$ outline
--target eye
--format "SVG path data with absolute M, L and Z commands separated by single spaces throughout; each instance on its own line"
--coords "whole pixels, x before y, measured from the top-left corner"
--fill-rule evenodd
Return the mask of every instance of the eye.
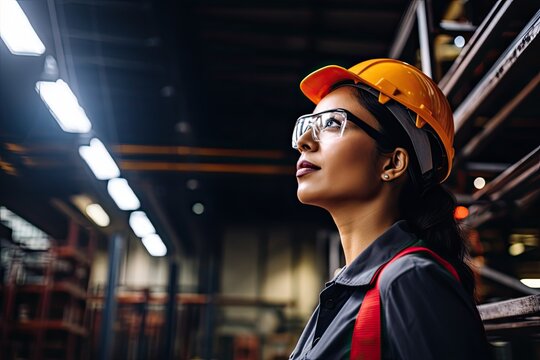
M 322 129 L 340 129 L 342 125 L 343 121 L 342 117 L 333 115 L 323 120 L 323 125 Z

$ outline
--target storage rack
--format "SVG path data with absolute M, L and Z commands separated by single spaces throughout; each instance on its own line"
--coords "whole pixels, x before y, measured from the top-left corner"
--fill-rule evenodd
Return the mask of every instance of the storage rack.
M 2 322 L 0 323 L 1 347 L 7 359 L 28 359 L 37 360 L 53 358 L 74 359 L 85 359 L 88 333 L 87 314 L 87 292 L 95 240 L 93 231 L 89 231 L 86 238 L 82 235 L 78 224 L 71 221 L 66 241 L 60 245 L 53 245 L 49 250 L 37 252 L 21 249 L 21 256 L 13 262 L 2 290 L 3 301 L 2 308 Z

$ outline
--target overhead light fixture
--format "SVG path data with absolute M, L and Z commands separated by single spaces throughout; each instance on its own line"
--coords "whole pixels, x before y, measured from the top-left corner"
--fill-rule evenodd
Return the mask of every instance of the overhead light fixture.
M 0 36 L 12 54 L 18 55 L 37 56 L 42 55 L 46 50 L 44 45 L 36 33 L 18 2 L 14 0 L 0 0 Z
M 120 178 L 113 178 L 108 181 L 107 188 L 109 194 L 114 201 L 121 210 L 135 210 L 139 208 L 140 204 L 139 200 L 129 185 L 126 179 Z
M 522 243 L 526 246 L 533 247 L 538 247 L 540 244 L 540 234 L 536 230 L 530 229 L 522 229 L 524 230 L 519 230 L 515 233 L 511 234 L 509 240 L 512 243 Z
M 175 130 L 180 133 L 182 134 L 186 134 L 189 133 L 191 128 L 188 122 L 183 121 L 179 121 L 175 126 Z
M 47 106 L 49 110 L 64 132 L 74 133 L 86 133 L 91 130 L 92 125 L 84 110 L 80 105 L 76 97 L 66 82 L 60 79 L 55 82 L 49 81 L 40 81 L 36 83 L 36 90 Z
M 142 238 L 142 242 L 145 247 L 151 256 L 163 256 L 167 254 L 167 248 L 158 234 L 151 234 Z
M 151 222 L 143 211 L 135 211 L 130 214 L 129 221 L 130 226 L 134 232 L 138 237 L 143 238 L 148 235 L 155 233 L 156 231 L 154 227 Z
M 513 256 L 517 256 L 525 252 L 525 248 L 526 249 L 524 244 L 520 242 L 518 242 L 509 246 L 508 250 L 509 254 Z
M 191 179 L 186 182 L 186 185 L 188 189 L 193 191 L 199 188 L 199 181 L 195 179 Z
M 110 223 L 110 219 L 108 215 L 100 205 L 96 203 L 95 203 L 88 205 L 85 210 L 86 213 L 98 226 L 103 227 L 107 227 Z
M 485 187 L 486 183 L 485 179 L 482 177 L 478 177 L 474 180 L 473 184 L 476 189 L 483 189 Z
M 120 170 L 102 142 L 98 138 L 93 138 L 90 142 L 89 146 L 79 146 L 79 154 L 85 161 L 97 179 L 102 180 L 107 180 L 121 176 L 120 175 Z
M 463 48 L 464 47 L 466 42 L 464 37 L 460 35 L 454 38 L 454 45 L 459 48 Z
M 523 284 L 531 288 L 540 288 L 540 279 L 538 278 L 525 278 L 520 280 Z
M 95 202 L 93 200 L 89 195 L 85 194 L 77 194 L 70 197 L 71 202 L 83 213 L 84 213 L 87 206 Z
M 81 213 L 85 215 L 89 218 L 95 223 L 99 226 L 104 227 L 108 226 L 110 223 L 110 219 L 108 215 L 105 211 L 99 204 L 95 203 L 95 200 L 86 194 L 78 194 L 70 197 L 71 202 L 77 207 Z
M 196 203 L 192 206 L 192 210 L 195 214 L 200 215 L 204 213 L 205 209 L 204 205 L 201 203 Z

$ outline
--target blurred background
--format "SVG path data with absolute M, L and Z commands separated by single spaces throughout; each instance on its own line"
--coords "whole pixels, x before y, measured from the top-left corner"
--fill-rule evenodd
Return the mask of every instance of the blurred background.
M 296 118 L 314 108 L 299 90 L 299 81 L 313 70 L 332 63 L 347 67 L 370 58 L 393 57 L 417 66 L 437 82 L 454 108 L 456 139 L 455 168 L 446 184 L 460 204 L 455 213 L 469 240 L 478 283 L 478 298 L 486 330 L 499 359 L 540 359 L 540 140 L 540 39 L 540 7 L 537 1 L 433 0 L 190 1 L 156 0 L 0 0 L 0 289 L 0 358 L 14 359 L 287 359 L 302 329 L 318 301 L 318 293 L 343 263 L 339 237 L 329 215 L 320 209 L 301 205 L 296 198 L 295 164 L 298 156 L 291 148 L 290 134 Z

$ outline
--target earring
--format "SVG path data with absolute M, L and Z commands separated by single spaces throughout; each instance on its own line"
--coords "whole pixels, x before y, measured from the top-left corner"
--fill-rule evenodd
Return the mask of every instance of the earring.
M 387 174 L 383 174 L 383 178 L 386 180 L 389 180 L 390 176 Z

